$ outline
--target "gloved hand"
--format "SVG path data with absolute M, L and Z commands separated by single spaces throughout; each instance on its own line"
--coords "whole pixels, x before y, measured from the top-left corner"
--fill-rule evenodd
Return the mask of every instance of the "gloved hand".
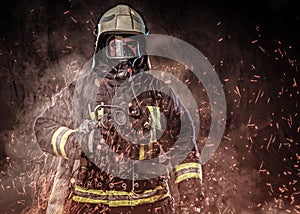
M 77 138 L 77 134 L 75 133 L 69 137 L 67 142 L 65 146 L 65 149 L 67 157 L 73 159 L 80 159 L 80 158 L 82 154 L 82 150 L 78 142 Z
M 87 120 L 84 120 L 76 130 L 78 133 L 82 134 L 86 134 L 90 132 L 94 129 L 96 128 L 96 123 L 90 120 L 86 119 Z
M 178 208 L 178 212 L 176 212 L 181 214 L 185 213 L 194 214 L 199 214 L 201 211 L 201 203 L 205 197 L 204 192 L 201 185 L 199 185 L 199 180 L 194 179 L 192 180 L 185 180 L 179 183 L 180 198 L 180 202 Z
M 80 125 L 75 131 L 75 133 L 71 134 L 71 135 L 68 139 L 67 144 L 66 142 L 65 148 L 66 154 L 68 158 L 76 159 L 80 159 L 80 158 L 82 155 L 83 151 L 81 147 L 83 145 L 82 142 L 80 145 L 79 141 L 82 141 L 88 133 L 95 129 L 95 122 L 92 121 L 87 119 L 88 120 L 83 121 Z M 85 143 L 84 143 L 85 146 L 87 144 Z

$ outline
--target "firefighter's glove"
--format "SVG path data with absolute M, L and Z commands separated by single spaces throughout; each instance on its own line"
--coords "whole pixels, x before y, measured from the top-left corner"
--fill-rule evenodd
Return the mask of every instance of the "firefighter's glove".
M 203 199 L 204 198 L 203 193 L 200 193 L 196 190 L 192 188 L 190 189 L 196 191 L 194 192 L 189 195 L 185 194 L 186 195 L 181 195 L 180 203 L 179 208 L 180 212 L 177 212 L 181 214 L 186 213 L 193 214 L 197 214 L 201 212 L 201 206 L 202 208 L 201 202 Z M 196 193 L 197 192 L 199 193 Z
M 201 204 L 204 198 L 205 198 L 202 187 L 198 180 L 194 179 L 190 179 L 192 180 L 185 180 L 179 183 L 180 199 L 179 205 L 177 211 L 177 213 L 183 214 L 186 213 L 193 214 L 197 214 L 201 212 Z
M 79 159 L 82 155 L 83 154 L 83 150 L 86 150 L 86 148 L 81 148 L 87 146 L 88 138 L 91 132 L 97 128 L 97 122 L 91 120 L 85 119 L 76 130 L 76 133 L 73 137 L 72 135 L 73 140 L 71 140 L 71 142 L 66 145 L 69 156 L 73 156 L 75 159 Z
M 95 129 L 96 125 L 95 122 L 94 122 L 90 120 L 86 119 L 87 120 L 83 121 L 77 129 L 78 133 L 82 134 L 86 134 L 90 132 L 94 129 Z
M 77 135 L 78 134 L 74 134 L 70 136 L 70 140 L 69 138 L 68 141 L 65 146 L 65 150 L 68 158 L 75 159 L 80 159 L 80 158 L 82 154 L 82 150 L 78 142 Z

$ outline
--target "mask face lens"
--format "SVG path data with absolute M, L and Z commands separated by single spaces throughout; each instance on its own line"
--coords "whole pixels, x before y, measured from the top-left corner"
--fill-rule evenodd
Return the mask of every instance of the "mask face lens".
M 111 41 L 114 45 L 112 46 L 115 46 L 115 49 L 110 51 L 111 56 L 122 57 L 124 56 L 123 41 L 118 39 L 114 39 L 116 40 Z
M 106 54 L 108 58 L 115 59 L 127 59 L 135 57 L 140 55 L 139 45 L 138 41 L 134 40 L 133 38 L 127 37 L 117 36 L 113 36 L 109 41 L 107 46 L 106 49 Z
M 128 41 L 126 44 L 129 48 L 133 49 L 137 47 L 137 41 Z

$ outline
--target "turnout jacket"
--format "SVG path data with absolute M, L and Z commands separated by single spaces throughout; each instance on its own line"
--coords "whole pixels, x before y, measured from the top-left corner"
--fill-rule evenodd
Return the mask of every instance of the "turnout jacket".
M 118 81 L 114 77 L 114 72 L 109 70 L 107 66 L 102 65 L 84 77 L 71 84 L 55 97 L 55 102 L 42 113 L 36 120 L 34 128 L 36 133 L 37 140 L 42 150 L 65 159 L 72 158 L 80 159 L 80 166 L 73 172 L 76 177 L 72 192 L 74 201 L 83 203 L 102 204 L 112 207 L 134 206 L 154 203 L 171 196 L 168 186 L 170 172 L 175 173 L 175 181 L 170 185 L 177 185 L 180 194 L 181 206 L 187 206 L 197 204 L 201 199 L 201 166 L 199 162 L 199 154 L 196 147 L 193 123 L 187 111 L 169 87 L 149 74 L 144 72 L 137 73 L 128 79 Z

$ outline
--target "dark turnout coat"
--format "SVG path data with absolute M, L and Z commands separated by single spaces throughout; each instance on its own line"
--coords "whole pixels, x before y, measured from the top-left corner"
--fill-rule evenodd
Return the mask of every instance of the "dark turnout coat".
M 113 72 L 108 72 L 107 66 L 100 66 L 87 75 L 73 83 L 56 96 L 54 105 L 48 108 L 36 119 L 35 128 L 36 135 L 39 145 L 44 151 L 66 159 L 71 158 L 79 159 L 80 163 L 78 168 L 74 170 L 75 180 L 72 190 L 72 200 L 79 206 L 95 210 L 108 209 L 137 209 L 143 206 L 148 206 L 171 199 L 171 195 L 168 185 L 178 185 L 182 205 L 196 204 L 200 200 L 201 172 L 201 167 L 199 163 L 199 155 L 196 148 L 193 123 L 188 113 L 169 87 L 146 72 L 140 72 L 125 80 L 115 80 Z M 174 184 L 170 184 L 168 175 L 172 172 L 176 174 Z M 74 213 L 87 212 L 80 208 L 68 208 L 74 209 Z

